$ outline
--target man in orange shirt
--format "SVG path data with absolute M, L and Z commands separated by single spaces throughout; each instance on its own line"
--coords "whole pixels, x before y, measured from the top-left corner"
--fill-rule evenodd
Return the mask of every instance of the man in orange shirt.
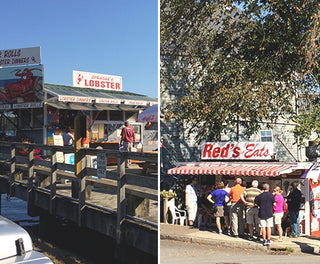
M 241 199 L 241 194 L 244 192 L 245 188 L 241 186 L 242 180 L 241 178 L 236 178 L 235 182 L 235 186 L 232 187 L 230 191 L 229 196 L 231 200 L 231 207 L 230 211 L 231 227 L 232 233 L 234 237 L 243 236 L 244 234 L 244 216 L 243 214 L 245 205 L 244 204 Z

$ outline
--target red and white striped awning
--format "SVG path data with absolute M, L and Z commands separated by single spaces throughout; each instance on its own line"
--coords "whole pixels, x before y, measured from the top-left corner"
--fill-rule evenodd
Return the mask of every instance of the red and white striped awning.
M 217 163 L 215 162 L 186 162 L 184 163 L 180 163 L 178 167 L 169 169 L 167 173 L 173 175 L 224 175 L 247 176 L 263 176 L 274 177 L 279 176 L 285 174 L 289 174 L 297 170 L 306 170 L 311 167 L 310 163 L 301 163 L 269 162 L 262 163 L 236 162 L 238 163 L 230 162 Z

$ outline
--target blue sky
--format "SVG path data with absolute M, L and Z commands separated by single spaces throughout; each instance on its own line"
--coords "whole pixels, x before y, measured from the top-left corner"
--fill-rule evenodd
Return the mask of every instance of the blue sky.
M 46 83 L 72 85 L 72 71 L 74 70 L 112 75 L 122 76 L 123 91 L 127 91 L 158 98 L 158 0 L 93 0 L 89 1 L 79 0 L 57 0 L 53 1 L 33 0 L 26 1 L 22 0 L 1 0 L 1 15 L 2 25 L 0 50 L 41 46 L 42 63 L 44 67 L 44 79 Z

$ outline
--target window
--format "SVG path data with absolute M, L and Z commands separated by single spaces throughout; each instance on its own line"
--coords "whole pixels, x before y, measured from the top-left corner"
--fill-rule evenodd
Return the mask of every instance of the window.
M 123 119 L 122 115 L 122 111 L 110 111 L 110 120 L 115 121 L 122 121 Z
M 273 141 L 272 136 L 272 131 L 270 130 L 261 130 L 260 132 L 261 138 L 261 142 L 271 142 Z

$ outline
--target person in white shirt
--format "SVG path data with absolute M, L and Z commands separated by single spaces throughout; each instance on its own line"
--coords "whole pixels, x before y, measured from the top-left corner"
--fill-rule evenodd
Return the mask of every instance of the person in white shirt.
M 197 213 L 197 206 L 198 198 L 199 194 L 197 189 L 196 186 L 198 183 L 198 177 L 194 176 L 192 179 L 192 182 L 188 185 L 186 186 L 185 197 L 185 203 L 188 214 L 188 216 L 189 226 L 193 226 Z

